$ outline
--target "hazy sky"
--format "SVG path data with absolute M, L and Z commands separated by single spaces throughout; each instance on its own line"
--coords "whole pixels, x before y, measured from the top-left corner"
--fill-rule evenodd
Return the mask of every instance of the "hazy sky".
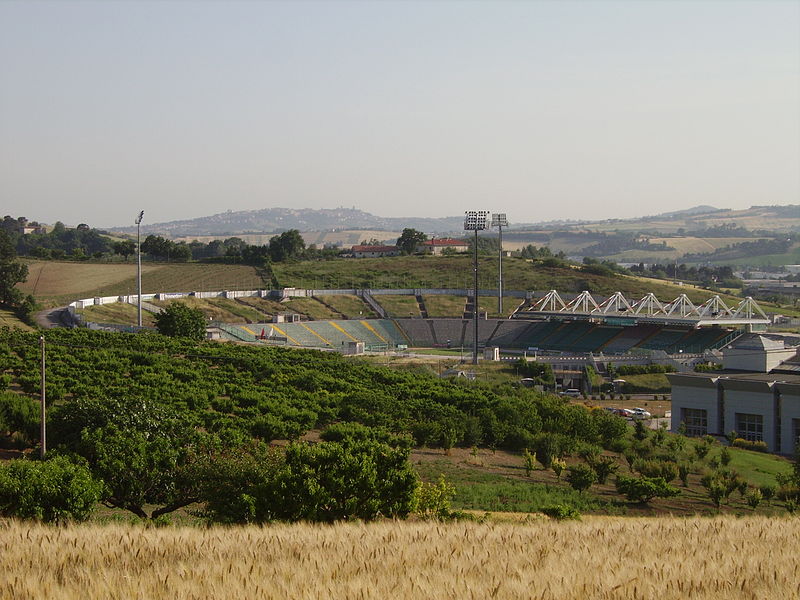
M 640 216 L 705 204 L 723 208 L 800 203 L 800 0 L 450 2 L 446 1 L 262 2 L 137 1 L 49 2 L 0 0 L 0 212 L 44 221 L 85 222 L 95 226 L 131 224 L 140 208 L 151 223 L 223 212 L 273 207 L 322 208 L 353 206 L 384 216 L 448 216 L 472 209 L 504 210 L 512 221 Z

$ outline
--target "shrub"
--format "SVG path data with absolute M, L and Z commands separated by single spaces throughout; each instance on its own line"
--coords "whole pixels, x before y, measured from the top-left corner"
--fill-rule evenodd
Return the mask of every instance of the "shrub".
M 759 488 L 762 495 L 762 498 L 769 504 L 775 495 L 777 488 L 773 485 L 764 485 Z
M 161 334 L 172 337 L 183 337 L 199 341 L 205 338 L 206 330 L 206 322 L 205 317 L 199 309 L 193 308 L 181 302 L 172 302 L 161 312 L 155 316 L 156 327 Z
M 751 441 L 740 438 L 735 438 L 732 445 L 739 448 L 755 451 L 762 452 L 768 452 L 767 444 L 762 441 Z
M 722 466 L 726 466 L 730 463 L 732 456 L 730 451 L 728 447 L 723 447 L 720 453 L 720 459 Z
M 747 492 L 746 497 L 747 504 L 754 510 L 758 507 L 763 498 L 762 492 L 758 489 L 752 489 Z
M 0 467 L 0 512 L 3 516 L 38 520 L 46 522 L 85 521 L 102 495 L 103 484 L 93 478 L 85 464 L 78 464 L 63 456 L 59 456 L 43 462 L 23 460 L 16 460 Z
M 531 454 L 526 447 L 523 452 L 524 466 L 526 474 L 529 477 L 532 471 L 535 470 L 536 455 L 535 453 Z
M 580 512 L 575 508 L 571 506 L 560 504 L 542 508 L 540 512 L 555 520 L 580 520 Z
M 450 503 L 455 493 L 455 487 L 446 481 L 445 476 L 442 474 L 436 484 L 420 482 L 415 491 L 415 512 L 425 519 L 432 519 L 445 520 L 451 518 L 453 514 L 450 508 Z
M 656 497 L 671 497 L 680 494 L 680 490 L 671 486 L 661 477 L 636 477 L 618 476 L 616 483 L 616 487 L 619 493 L 624 494 L 629 501 L 643 503 L 647 503 Z
M 556 475 L 559 482 L 563 471 L 566 467 L 566 462 L 562 459 L 557 458 L 552 460 L 550 465 L 552 469 Z
M 597 481 L 597 474 L 589 465 L 578 464 L 568 467 L 568 471 L 567 480 L 572 488 L 579 492 L 582 492 L 589 488 L 591 485 Z
M 618 463 L 611 457 L 601 457 L 595 461 L 591 465 L 597 476 L 598 483 L 605 484 L 608 476 L 616 472 L 619 467 Z
M 685 464 L 678 465 L 678 470 L 679 476 L 684 487 L 688 487 L 688 478 L 690 471 L 689 465 Z
M 704 459 L 707 455 L 710 449 L 709 445 L 701 441 L 697 441 L 694 446 L 694 451 L 698 459 L 700 460 Z

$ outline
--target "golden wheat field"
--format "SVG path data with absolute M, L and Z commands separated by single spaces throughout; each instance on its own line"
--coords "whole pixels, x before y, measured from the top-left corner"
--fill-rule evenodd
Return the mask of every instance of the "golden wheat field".
M 599 517 L 578 522 L 484 523 L 385 522 L 373 524 L 297 525 L 233 528 L 150 528 L 116 525 L 50 527 L 5 521 L 0 530 L 0 596 L 17 600 L 38 598 L 79 599 L 205 599 L 212 598 L 285 599 L 359 598 L 374 599 L 477 599 L 494 598 L 589 599 L 788 599 L 800 597 L 799 537 L 800 519 L 734 518 L 625 518 Z

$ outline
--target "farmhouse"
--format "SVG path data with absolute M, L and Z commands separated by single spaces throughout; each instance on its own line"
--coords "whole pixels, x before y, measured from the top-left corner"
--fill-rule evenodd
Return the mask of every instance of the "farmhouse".
M 711 373 L 695 374 L 667 374 L 672 386 L 672 430 L 677 432 L 683 423 L 688 435 L 702 436 L 707 434 L 721 436 L 735 430 L 737 437 L 750 441 L 763 441 L 769 451 L 784 454 L 791 454 L 800 439 L 800 352 L 795 348 L 785 348 L 783 342 L 778 342 L 754 334 L 723 350 L 723 370 Z
M 441 255 L 447 248 L 455 252 L 467 252 L 469 249 L 469 245 L 466 241 L 449 238 L 441 238 L 439 239 L 433 239 L 422 242 L 416 246 L 415 250 L 419 253 L 426 253 L 436 255 Z
M 357 245 L 352 247 L 351 251 L 355 258 L 375 258 L 391 256 L 397 256 L 401 253 L 397 246 L 379 245 Z

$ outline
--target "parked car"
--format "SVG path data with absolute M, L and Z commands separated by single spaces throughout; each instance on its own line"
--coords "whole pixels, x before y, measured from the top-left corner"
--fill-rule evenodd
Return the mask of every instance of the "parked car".
M 631 410 L 634 414 L 634 418 L 641 419 L 648 419 L 652 418 L 651 413 L 644 409 L 639 407 L 635 407 Z
M 581 396 L 581 394 L 580 390 L 576 389 L 572 388 L 574 389 L 568 389 L 560 393 L 563 397 L 564 396 L 576 398 Z
M 635 414 L 632 410 L 624 408 L 619 408 L 621 409 L 617 409 L 617 413 L 616 414 L 625 418 L 635 418 Z

